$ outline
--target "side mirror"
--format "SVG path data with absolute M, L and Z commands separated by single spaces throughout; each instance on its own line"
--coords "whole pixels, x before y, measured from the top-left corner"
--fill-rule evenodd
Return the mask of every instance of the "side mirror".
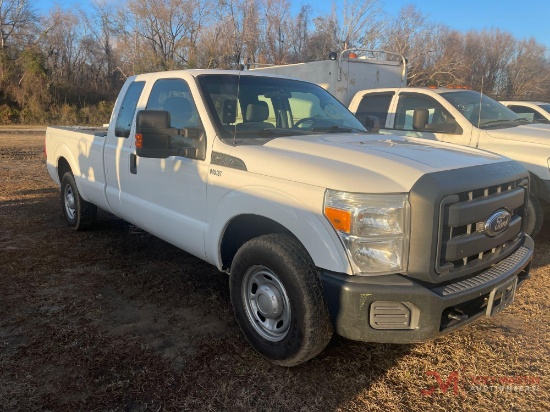
M 428 109 L 424 108 L 416 108 L 418 109 L 414 109 L 412 123 L 414 131 L 415 130 L 421 131 L 425 129 L 428 122 L 429 116 L 429 114 Z
M 137 156 L 148 158 L 167 158 L 171 156 L 181 156 L 194 159 L 204 160 L 206 155 L 206 142 L 204 130 L 200 128 L 187 128 L 179 129 L 170 127 L 170 114 L 168 111 L 154 110 L 140 110 L 136 116 L 136 133 L 135 138 L 136 152 Z M 197 144 L 187 145 L 178 140 L 190 139 Z
M 365 127 L 367 128 L 369 132 L 374 133 L 378 133 L 380 129 L 380 121 L 378 117 L 370 115 L 367 115 L 366 119 L 364 123 Z

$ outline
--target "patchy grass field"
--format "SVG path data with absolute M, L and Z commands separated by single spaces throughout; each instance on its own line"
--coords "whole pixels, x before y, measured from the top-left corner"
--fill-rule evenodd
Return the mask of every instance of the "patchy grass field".
M 470 327 L 430 342 L 414 345 L 364 344 L 335 337 L 323 354 L 298 368 L 286 369 L 273 365 L 254 353 L 238 330 L 230 307 L 227 276 L 197 259 L 107 213 L 100 213 L 97 226 L 88 232 L 74 232 L 66 226 L 60 206 L 58 191 L 47 174 L 43 154 L 43 134 L 0 134 L 0 411 L 63 410 L 98 410 L 143 411 L 147 410 L 318 411 L 344 410 L 349 411 L 424 411 L 428 410 L 517 411 L 550 410 L 549 377 L 550 223 L 538 237 L 532 277 L 518 293 L 516 302 L 495 318 L 483 319 Z

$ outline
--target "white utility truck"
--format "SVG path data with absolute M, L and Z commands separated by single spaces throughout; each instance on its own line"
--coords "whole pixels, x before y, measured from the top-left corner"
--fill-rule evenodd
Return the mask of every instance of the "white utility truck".
M 535 237 L 542 227 L 544 215 L 540 201 L 550 204 L 550 125 L 529 125 L 517 115 L 488 97 L 472 90 L 437 88 L 406 88 L 406 59 L 401 55 L 379 50 L 347 49 L 340 53 L 336 60 L 328 60 L 295 64 L 254 68 L 265 73 L 278 74 L 313 82 L 325 88 L 350 109 L 362 123 L 372 130 L 418 138 L 444 141 L 450 143 L 474 147 L 503 155 L 522 163 L 531 174 L 531 197 L 529 202 L 526 232 Z M 384 60 L 380 57 L 391 58 L 395 61 Z
M 376 342 L 409 343 L 433 338 L 461 327 L 482 316 L 494 316 L 513 301 L 517 287 L 528 278 L 534 241 L 524 233 L 525 206 L 529 191 L 529 174 L 519 163 L 489 153 L 433 141 L 419 142 L 400 137 L 368 133 L 350 111 L 322 88 L 311 83 L 255 72 L 192 70 L 137 75 L 128 79 L 120 92 L 107 130 L 49 126 L 46 135 L 47 170 L 60 189 L 62 209 L 69 226 L 77 230 L 93 224 L 98 206 L 208 262 L 230 275 L 231 303 L 244 336 L 260 354 L 281 365 L 292 366 L 308 360 L 323 350 L 334 332 L 350 339 Z
M 344 49 L 339 55 L 334 52 L 330 54 L 331 59 L 303 63 L 280 65 L 267 65 L 260 67 L 249 65 L 251 70 L 305 80 L 320 85 L 347 107 L 357 93 L 363 90 L 382 87 L 405 87 L 407 79 L 406 59 L 400 54 L 380 50 L 362 49 Z

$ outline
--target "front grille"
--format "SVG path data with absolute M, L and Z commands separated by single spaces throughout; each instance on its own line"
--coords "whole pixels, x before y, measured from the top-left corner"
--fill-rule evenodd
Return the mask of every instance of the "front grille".
M 523 224 L 527 192 L 528 180 L 523 178 L 486 187 L 454 194 L 444 197 L 440 206 L 439 237 L 437 247 L 436 272 L 440 274 L 448 274 L 452 273 L 454 278 L 470 273 L 477 268 L 483 268 L 500 258 L 509 255 L 520 240 L 523 233 Z M 485 229 L 485 223 L 492 214 L 501 209 L 507 210 L 511 215 L 511 220 L 507 229 L 493 237 L 487 235 Z

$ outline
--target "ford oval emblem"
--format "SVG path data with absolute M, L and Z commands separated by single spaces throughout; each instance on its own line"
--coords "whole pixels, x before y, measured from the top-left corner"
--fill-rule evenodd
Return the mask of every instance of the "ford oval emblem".
M 501 233 L 507 229 L 509 225 L 511 220 L 511 216 L 510 212 L 504 209 L 500 209 L 495 212 L 489 217 L 485 223 L 484 227 L 484 231 L 487 236 L 493 237 Z

